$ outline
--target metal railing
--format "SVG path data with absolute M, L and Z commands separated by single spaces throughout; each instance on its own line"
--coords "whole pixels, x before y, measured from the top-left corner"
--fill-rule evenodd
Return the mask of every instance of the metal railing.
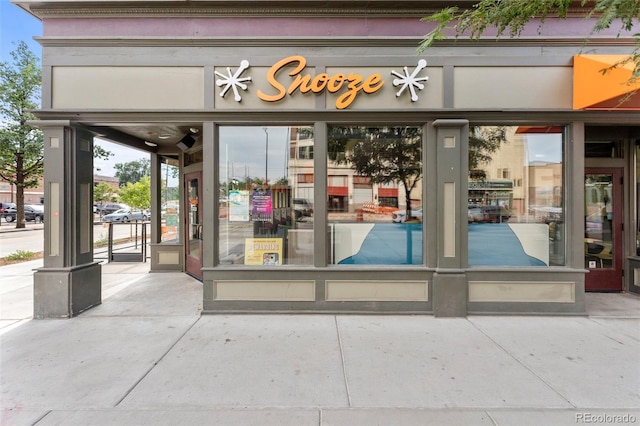
M 151 224 L 149 221 L 134 221 L 126 223 L 116 222 L 111 222 L 105 223 L 108 225 L 107 242 L 106 250 L 94 250 L 94 259 L 102 259 L 108 262 L 146 262 L 149 257 L 148 250 L 148 237 L 147 226 Z M 114 241 L 114 226 L 126 226 L 129 225 L 132 230 L 128 238 L 119 238 Z

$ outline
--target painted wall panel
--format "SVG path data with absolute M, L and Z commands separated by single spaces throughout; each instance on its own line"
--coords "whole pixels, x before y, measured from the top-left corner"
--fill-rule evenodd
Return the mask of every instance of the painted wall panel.
M 575 303 L 575 282 L 501 282 L 479 281 L 469 281 L 469 302 L 535 302 L 558 303 Z
M 288 280 L 276 281 L 263 281 L 256 280 L 252 281 L 214 281 L 215 293 L 215 300 L 263 301 L 315 301 L 315 281 L 292 281 Z
M 428 282 L 398 281 L 353 281 L 334 280 L 326 282 L 327 295 L 326 296 L 327 301 L 428 301 Z
M 77 67 L 55 66 L 52 71 L 52 107 L 58 109 L 74 109 L 177 110 L 204 109 L 204 69 L 200 67 L 99 67 L 91 66 Z
M 543 109 L 550 108 L 572 109 L 572 67 L 455 67 L 454 72 L 455 83 L 454 102 L 454 108 L 500 109 L 525 108 Z

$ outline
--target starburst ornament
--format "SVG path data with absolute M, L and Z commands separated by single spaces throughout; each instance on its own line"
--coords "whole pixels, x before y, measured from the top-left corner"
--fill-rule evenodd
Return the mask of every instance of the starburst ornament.
M 216 80 L 216 85 L 220 87 L 224 86 L 223 90 L 221 91 L 220 96 L 224 98 L 229 89 L 232 89 L 234 93 L 234 98 L 236 102 L 240 102 L 242 100 L 239 89 L 246 91 L 248 87 L 244 82 L 251 81 L 251 77 L 240 77 L 245 70 L 249 67 L 249 60 L 242 60 L 239 67 L 234 74 L 232 74 L 231 68 L 227 66 L 227 75 L 221 73 L 217 71 L 214 73 L 220 77 L 220 79 Z
M 401 86 L 395 96 L 398 97 L 408 88 L 411 94 L 411 101 L 415 102 L 419 99 L 415 89 L 424 90 L 425 85 L 420 82 L 428 82 L 428 76 L 418 77 L 418 75 L 427 65 L 427 61 L 423 59 L 420 59 L 417 66 L 411 74 L 406 66 L 404 68 L 404 76 L 392 69 L 391 74 L 399 78 L 393 79 L 393 86 L 397 87 Z

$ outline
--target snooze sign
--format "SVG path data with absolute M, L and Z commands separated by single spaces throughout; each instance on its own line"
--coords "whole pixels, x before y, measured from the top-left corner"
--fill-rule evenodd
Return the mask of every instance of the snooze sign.
M 267 72 L 267 80 L 269 87 L 257 90 L 257 97 L 266 102 L 278 102 L 289 96 L 293 96 L 298 92 L 304 94 L 311 92 L 317 94 L 325 92 L 340 94 L 335 103 L 336 108 L 341 110 L 350 106 L 361 93 L 368 94 L 376 93 L 386 84 L 381 74 L 375 73 L 368 75 L 338 72 L 334 74 L 320 73 L 314 75 L 304 72 L 307 62 L 303 56 L 290 56 L 279 61 L 272 65 Z M 253 77 L 242 77 L 243 73 L 250 67 L 248 60 L 242 60 L 240 65 L 234 73 L 228 67 L 226 75 L 215 70 L 215 74 L 220 78 L 216 80 L 216 85 L 222 88 L 220 96 L 224 98 L 231 89 L 234 93 L 234 98 L 237 102 L 241 102 L 242 98 L 240 90 L 246 91 Z M 394 87 L 399 87 L 395 97 L 400 97 L 403 92 L 408 91 L 413 102 L 418 101 L 418 95 L 416 91 L 424 89 L 424 82 L 428 81 L 428 77 L 424 76 L 420 77 L 419 73 L 426 67 L 426 60 L 421 59 L 411 74 L 406 66 L 403 74 L 391 70 L 391 75 L 397 77 L 391 81 Z

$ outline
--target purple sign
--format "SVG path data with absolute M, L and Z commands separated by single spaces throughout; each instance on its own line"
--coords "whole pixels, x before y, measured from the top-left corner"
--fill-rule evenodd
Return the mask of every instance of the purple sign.
M 270 190 L 257 190 L 252 193 L 252 215 L 254 220 L 261 221 L 270 221 L 272 212 L 272 199 Z

